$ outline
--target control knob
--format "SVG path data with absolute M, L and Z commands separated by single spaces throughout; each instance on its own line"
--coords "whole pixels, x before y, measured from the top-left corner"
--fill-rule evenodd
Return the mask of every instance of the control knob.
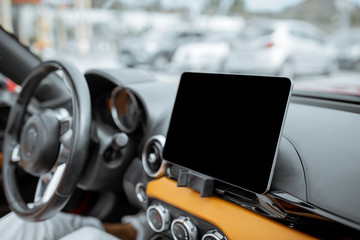
M 172 222 L 171 227 L 171 231 L 172 235 L 175 240 L 196 240 L 197 238 L 197 230 L 196 226 L 192 223 L 189 217 L 180 216 Z
M 202 240 L 227 240 L 227 238 L 222 234 L 218 231 L 216 230 L 211 230 L 207 232 L 202 238 Z
M 169 212 L 165 207 L 160 204 L 149 206 L 146 213 L 147 220 L 151 228 L 156 232 L 162 232 L 168 229 L 170 224 L 170 216 Z

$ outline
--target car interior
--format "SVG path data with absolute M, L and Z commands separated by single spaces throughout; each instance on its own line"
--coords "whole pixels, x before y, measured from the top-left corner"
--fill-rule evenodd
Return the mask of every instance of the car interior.
M 146 219 L 142 227 L 147 231 L 143 239 L 159 240 L 174 239 L 204 240 L 245 239 L 360 239 L 360 147 L 360 106 L 359 95 L 308 91 L 294 87 L 295 80 L 284 76 L 203 71 L 185 71 L 176 76 L 178 82 L 162 81 L 155 75 L 140 68 L 92 68 L 82 73 L 73 61 L 62 59 L 42 60 L 19 41 L 18 37 L 0 27 L 0 165 L 1 169 L 0 216 L 13 212 L 26 221 L 41 222 L 60 212 L 96 217 L 105 223 L 120 223 L 125 216 L 143 215 Z

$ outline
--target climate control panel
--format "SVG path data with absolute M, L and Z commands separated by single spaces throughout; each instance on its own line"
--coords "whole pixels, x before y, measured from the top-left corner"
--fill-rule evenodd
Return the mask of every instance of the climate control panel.
M 146 214 L 147 220 L 149 225 L 154 232 L 163 234 L 164 235 L 175 240 L 227 240 L 226 236 L 217 227 L 185 212 L 181 210 L 162 202 L 158 201 L 154 201 L 147 209 Z

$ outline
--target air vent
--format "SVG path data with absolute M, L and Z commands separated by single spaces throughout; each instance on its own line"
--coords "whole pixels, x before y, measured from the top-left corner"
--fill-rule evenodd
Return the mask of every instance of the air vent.
M 142 155 L 142 161 L 143 167 L 146 173 L 151 177 L 157 178 L 163 176 L 165 172 L 165 160 L 163 160 L 162 155 L 163 148 L 165 143 L 165 137 L 161 135 L 156 135 L 150 138 L 149 138 L 145 144 L 144 149 Z

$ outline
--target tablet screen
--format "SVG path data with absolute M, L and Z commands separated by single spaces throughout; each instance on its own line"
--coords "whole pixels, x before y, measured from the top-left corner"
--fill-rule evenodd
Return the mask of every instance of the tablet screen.
M 292 87 L 292 82 L 289 78 L 223 74 L 191 73 L 184 73 L 181 77 L 168 131 L 163 153 L 164 159 L 168 161 L 252 192 L 263 193 L 269 189 L 275 165 L 279 143 Z

